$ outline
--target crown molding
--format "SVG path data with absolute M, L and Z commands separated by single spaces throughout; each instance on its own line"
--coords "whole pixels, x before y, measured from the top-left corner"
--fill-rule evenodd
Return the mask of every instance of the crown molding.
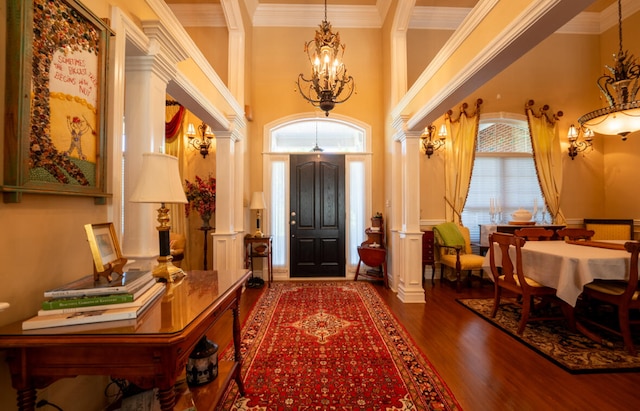
M 253 25 L 256 27 L 316 27 L 324 18 L 324 5 L 294 5 L 272 4 L 259 4 L 253 17 Z M 327 8 L 327 20 L 333 25 L 342 28 L 378 28 L 382 27 L 382 19 L 377 6 L 361 6 L 329 5 Z
M 324 5 L 261 4 L 256 2 L 252 4 L 252 24 L 256 27 L 316 27 L 324 17 Z M 342 28 L 381 28 L 390 5 L 389 0 L 379 0 L 375 6 L 363 6 L 329 5 L 327 9 L 327 18 L 334 26 Z M 417 6 L 412 9 L 409 25 L 409 29 L 456 30 L 473 9 L 470 8 Z M 169 7 L 184 27 L 227 27 L 223 10 L 220 4 L 194 4 L 170 4 Z M 617 24 L 617 2 L 601 12 L 582 12 L 558 30 L 557 33 L 570 34 L 600 34 Z M 640 2 L 631 0 L 622 0 L 623 20 L 640 10 Z
M 221 4 L 168 4 L 169 7 L 183 26 L 186 27 L 226 27 L 227 25 Z

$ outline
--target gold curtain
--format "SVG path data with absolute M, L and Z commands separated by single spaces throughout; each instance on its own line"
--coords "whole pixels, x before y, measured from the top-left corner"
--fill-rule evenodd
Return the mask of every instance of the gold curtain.
M 482 99 L 477 99 L 475 107 L 475 112 L 471 115 L 467 113 L 467 102 L 462 105 L 458 119 L 452 119 L 452 111 L 447 112 L 445 116 L 445 125 L 447 130 L 445 172 L 445 214 L 446 220 L 462 224 L 461 215 L 467 198 L 475 157 L 480 110 Z
M 187 117 L 183 116 L 179 131 L 173 139 L 165 141 L 165 153 L 177 157 L 179 161 L 179 167 L 181 179 L 184 182 L 184 137 L 186 128 L 184 119 Z M 185 210 L 184 204 L 167 204 L 170 211 L 171 227 L 171 231 L 180 234 L 184 234 L 187 240 L 188 245 L 188 232 L 186 223 Z M 166 105 L 165 118 L 165 123 L 172 120 L 180 108 L 180 106 L 168 101 Z M 184 265 L 188 266 L 188 261 L 184 261 Z M 189 255 L 185 253 L 185 259 Z
M 560 208 L 560 195 L 562 188 L 562 156 L 558 126 L 558 121 L 563 112 L 549 113 L 549 106 L 545 105 L 539 109 L 539 114 L 535 113 L 533 109 L 534 101 L 530 99 L 525 105 L 525 112 L 527 117 L 537 175 L 546 205 L 554 224 L 565 224 L 566 221 Z

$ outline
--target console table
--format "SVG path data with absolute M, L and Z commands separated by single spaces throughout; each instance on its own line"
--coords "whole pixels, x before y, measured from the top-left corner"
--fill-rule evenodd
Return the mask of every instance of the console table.
M 124 325 L 117 320 L 110 329 L 107 323 L 93 324 L 94 329 L 85 325 L 22 331 L 20 321 L 0 328 L 0 350 L 5 350 L 13 385 L 17 392 L 17 403 L 20 411 L 34 411 L 36 401 L 36 389 L 43 388 L 62 378 L 80 375 L 107 375 L 126 379 L 144 389 L 157 388 L 162 411 L 172 410 L 181 396 L 174 391 L 175 383 L 184 372 L 188 357 L 198 342 L 212 327 L 226 311 L 231 310 L 233 314 L 232 328 L 235 353 L 234 361 L 220 361 L 218 377 L 208 385 L 190 388 L 198 410 L 214 410 L 227 387 L 235 379 L 242 395 L 244 391 L 241 376 L 239 302 L 244 284 L 250 276 L 249 269 L 221 271 L 191 271 L 181 280 L 167 284 L 165 293 L 139 317 Z

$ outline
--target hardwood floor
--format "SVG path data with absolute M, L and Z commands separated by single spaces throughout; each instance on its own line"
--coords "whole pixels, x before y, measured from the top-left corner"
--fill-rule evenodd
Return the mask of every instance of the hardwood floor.
M 640 373 L 571 375 L 460 305 L 454 299 L 467 297 L 492 296 L 492 287 L 489 283 L 482 286 L 476 281 L 471 289 L 465 287 L 459 294 L 448 284 L 432 286 L 428 280 L 425 284 L 426 304 L 403 304 L 394 292 L 377 285 L 377 290 L 449 387 L 464 411 L 515 410 L 521 411 L 536 410 L 596 410 L 603 411 L 640 409 Z M 251 307 L 264 290 L 247 289 L 242 298 L 241 317 L 243 321 Z M 223 348 L 230 340 L 230 333 L 223 331 L 217 335 L 214 329 L 215 339 Z M 229 329 L 222 322 L 219 327 L 223 330 Z

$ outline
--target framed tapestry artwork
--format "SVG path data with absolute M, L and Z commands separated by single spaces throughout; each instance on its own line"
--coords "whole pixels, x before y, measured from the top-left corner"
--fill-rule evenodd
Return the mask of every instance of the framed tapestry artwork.
M 107 24 L 76 0 L 7 0 L 6 98 L 3 198 L 5 202 L 19 202 L 23 193 L 60 194 L 96 197 L 96 203 L 104 203 L 108 195 L 105 191 L 106 149 L 106 78 L 109 38 L 111 32 Z

